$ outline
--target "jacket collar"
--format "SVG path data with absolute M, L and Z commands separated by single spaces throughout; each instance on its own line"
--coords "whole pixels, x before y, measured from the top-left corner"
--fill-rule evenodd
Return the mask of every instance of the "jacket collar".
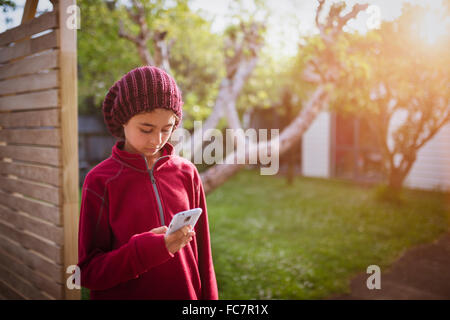
M 120 140 L 115 143 L 112 149 L 112 157 L 127 166 L 140 171 L 147 171 L 147 167 L 146 160 L 143 154 L 135 153 L 130 153 L 124 150 L 123 149 L 125 142 L 124 140 Z M 173 145 L 168 142 L 162 148 L 162 156 L 155 161 L 152 167 L 149 163 L 149 169 L 153 169 L 155 170 L 174 155 L 174 149 Z

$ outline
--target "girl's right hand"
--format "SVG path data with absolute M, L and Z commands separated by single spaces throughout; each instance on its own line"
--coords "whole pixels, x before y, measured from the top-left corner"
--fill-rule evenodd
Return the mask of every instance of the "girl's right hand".
M 192 229 L 190 225 L 187 226 L 185 226 L 174 232 L 165 237 L 165 243 L 167 248 L 169 252 L 173 254 L 180 250 L 182 248 L 188 243 L 192 240 L 195 235 L 195 231 L 188 231 Z

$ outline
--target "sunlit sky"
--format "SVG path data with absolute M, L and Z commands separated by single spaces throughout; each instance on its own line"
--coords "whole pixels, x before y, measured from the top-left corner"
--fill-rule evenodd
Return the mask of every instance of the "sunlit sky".
M 318 1 L 308 0 L 267 0 L 267 5 L 270 11 L 266 40 L 267 48 L 277 57 L 292 56 L 296 51 L 299 37 L 317 32 L 314 21 Z M 376 22 L 376 17 L 378 13 L 381 20 L 392 20 L 400 15 L 402 5 L 406 2 L 428 6 L 431 10 L 436 12 L 440 10 L 443 0 L 433 0 L 429 1 L 419 0 L 346 0 L 349 10 L 354 3 L 367 3 L 375 6 L 371 12 L 363 12 L 354 20 L 348 23 L 348 31 L 356 30 L 363 33 Z M 221 32 L 230 21 L 228 8 L 231 0 L 191 0 L 191 6 L 194 10 L 198 10 L 203 17 L 213 20 L 212 32 Z M 17 10 L 6 13 L 0 12 L 0 33 L 19 24 L 26 0 L 16 0 Z M 426 21 L 428 30 L 424 30 L 428 35 L 436 33 L 432 15 Z M 50 10 L 51 5 L 49 0 L 39 0 L 38 11 Z M 247 9 L 251 10 L 253 1 L 244 1 Z M 12 18 L 13 22 L 6 25 L 4 20 L 7 16 Z M 81 28 L 83 23 L 83 12 L 81 12 Z M 433 37 L 429 36 L 429 42 L 433 41 Z

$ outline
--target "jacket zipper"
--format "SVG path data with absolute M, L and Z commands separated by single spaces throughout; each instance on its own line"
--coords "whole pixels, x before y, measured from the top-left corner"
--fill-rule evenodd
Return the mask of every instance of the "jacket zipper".
M 160 197 L 156 184 L 156 182 L 155 178 L 153 174 L 153 170 L 156 163 L 161 159 L 168 156 L 167 155 L 157 159 L 153 164 L 151 169 L 149 168 L 147 160 L 145 156 L 143 156 L 146 164 L 147 170 L 149 173 L 150 178 L 156 197 L 158 205 L 158 210 L 159 208 L 161 226 L 164 226 L 165 224 L 164 214 Z

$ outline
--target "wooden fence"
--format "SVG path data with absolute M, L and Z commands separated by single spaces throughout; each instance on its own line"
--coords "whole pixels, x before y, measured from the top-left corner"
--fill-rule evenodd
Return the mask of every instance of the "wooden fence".
M 34 19 L 37 1 L 27 0 L 21 25 L 0 34 L 0 295 L 7 299 L 80 299 L 80 290 L 67 288 L 66 282 L 70 275 L 66 271 L 69 265 L 77 265 L 78 205 L 77 91 L 76 38 L 76 29 L 68 28 L 66 22 L 69 17 L 66 7 L 76 4 L 74 0 L 53 1 L 53 11 L 45 13 Z

